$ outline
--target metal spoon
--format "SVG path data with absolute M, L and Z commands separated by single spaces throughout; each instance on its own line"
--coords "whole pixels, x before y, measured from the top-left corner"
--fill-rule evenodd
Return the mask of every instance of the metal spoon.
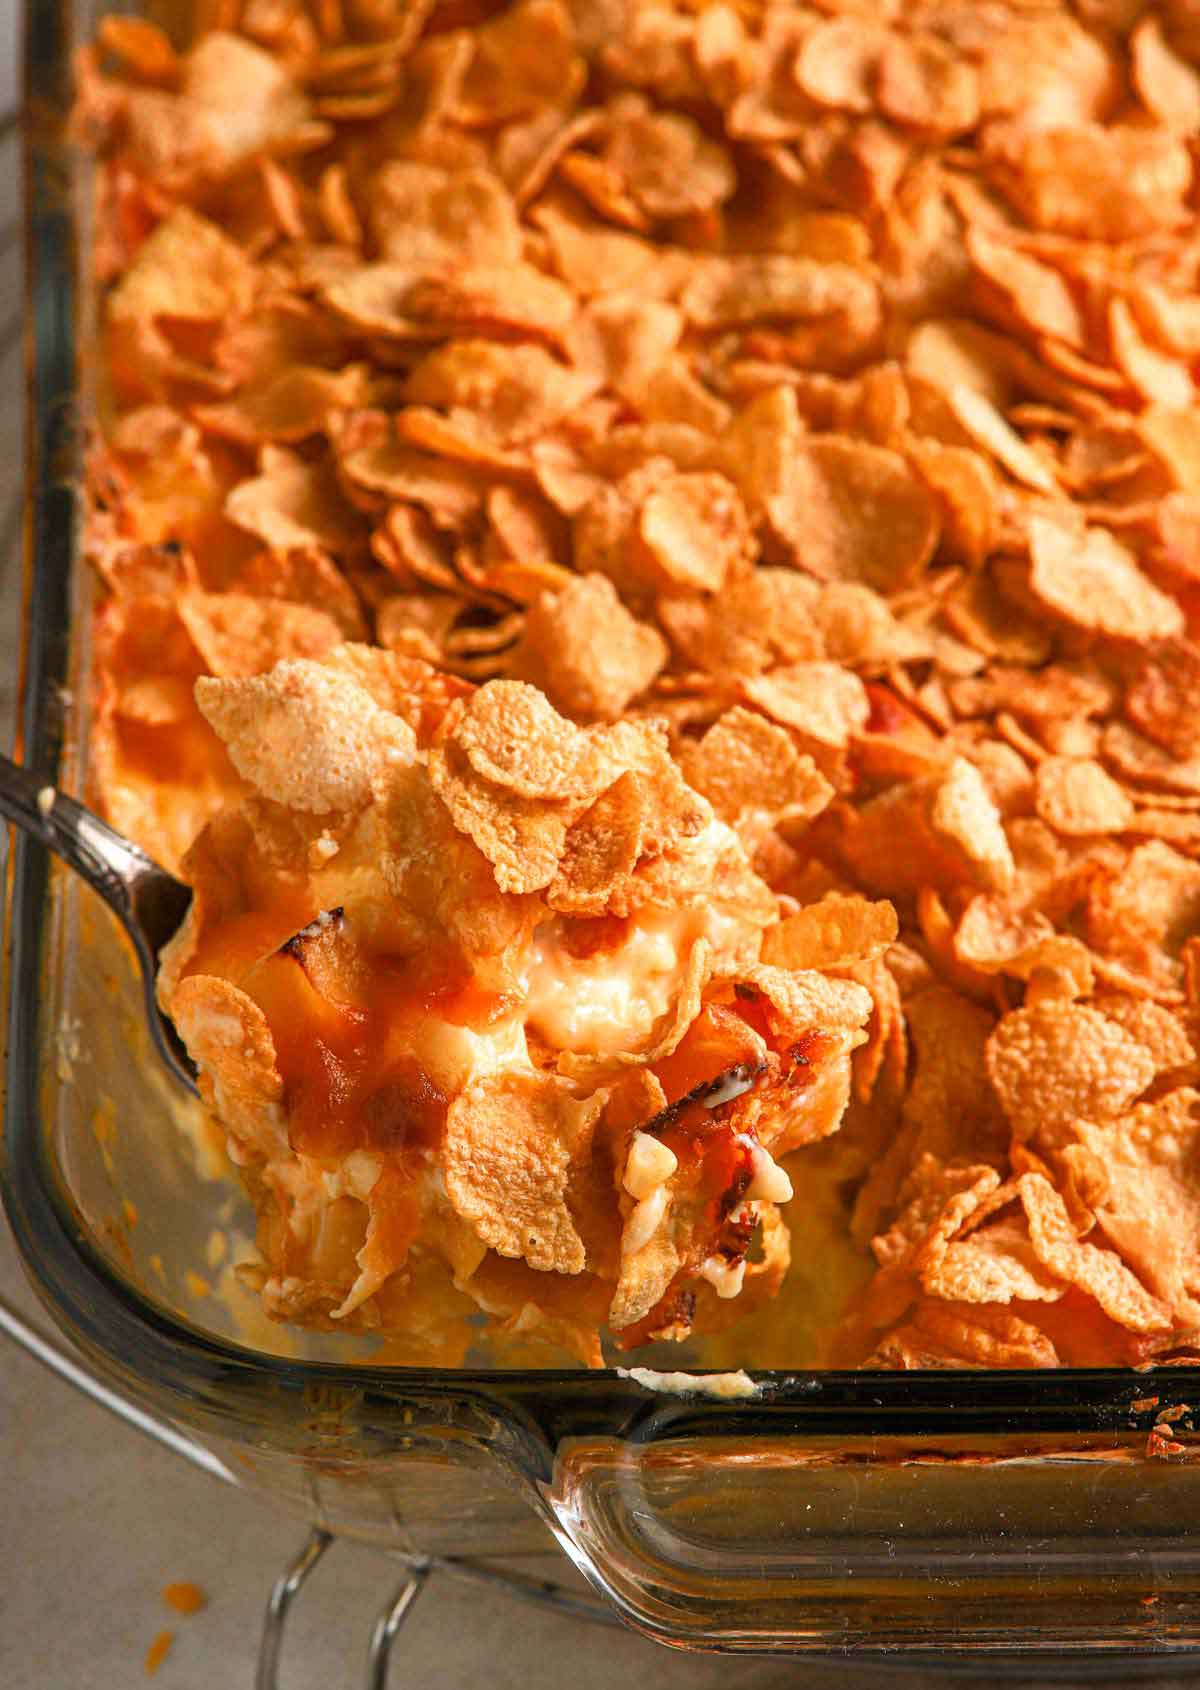
M 160 1011 L 154 990 L 160 951 L 178 929 L 191 902 L 191 890 L 77 801 L 42 783 L 29 771 L 0 753 L 0 814 L 50 849 L 78 873 L 103 898 L 123 926 L 133 946 L 142 977 L 148 1026 L 157 1051 L 175 1079 L 196 1095 L 196 1069 L 170 1020 Z

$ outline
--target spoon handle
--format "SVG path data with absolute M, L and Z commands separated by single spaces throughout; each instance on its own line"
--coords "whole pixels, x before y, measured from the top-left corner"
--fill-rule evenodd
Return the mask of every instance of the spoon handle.
M 74 799 L 43 783 L 31 772 L 0 753 L 0 817 L 6 818 L 55 853 L 98 893 L 121 922 L 134 947 L 142 977 L 149 1028 L 160 1055 L 178 1080 L 195 1092 L 194 1070 L 172 1026 L 163 1017 L 156 1002 L 155 983 L 159 951 L 181 924 L 191 899 L 190 889 L 153 861 L 146 853 Z
M 32 772 L 0 753 L 0 814 L 35 838 L 75 869 L 105 900 L 123 920 L 132 915 L 132 896 L 135 883 L 147 873 L 165 874 L 140 849 L 75 800 L 40 781 Z

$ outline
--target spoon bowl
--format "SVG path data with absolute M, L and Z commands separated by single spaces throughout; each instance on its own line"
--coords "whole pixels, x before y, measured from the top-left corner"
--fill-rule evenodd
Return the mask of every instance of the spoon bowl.
M 196 1070 L 172 1022 L 158 1006 L 155 986 L 161 950 L 180 927 L 191 901 L 191 890 L 165 870 L 138 847 L 74 799 L 39 781 L 32 772 L 0 753 L 0 815 L 43 844 L 73 869 L 98 893 L 120 921 L 133 946 L 142 980 L 147 1021 L 154 1047 L 175 1080 L 197 1096 Z

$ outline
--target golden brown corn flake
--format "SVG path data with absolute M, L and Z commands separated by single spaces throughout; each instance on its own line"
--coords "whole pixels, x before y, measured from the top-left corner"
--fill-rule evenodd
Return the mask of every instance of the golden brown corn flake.
M 889 1333 L 864 1364 L 895 1369 L 926 1368 L 1000 1368 L 1043 1369 L 1062 1365 L 1062 1360 L 1050 1338 L 1034 1324 L 1016 1316 L 1002 1306 L 966 1304 L 925 1298 L 916 1307 L 911 1321 Z
M 793 389 L 775 385 L 750 400 L 732 420 L 717 448 L 719 466 L 737 485 L 752 516 L 765 518 L 774 525 L 786 523 L 791 513 L 790 496 L 793 459 L 802 446 L 805 430 Z
M 1074 530 L 1051 518 L 1036 514 L 1029 519 L 1030 589 L 1051 613 L 1076 626 L 1112 638 L 1142 642 L 1173 637 L 1183 632 L 1183 615 L 1175 601 L 1157 587 L 1140 570 L 1132 553 L 1104 529 Z
M 434 265 L 467 261 L 476 264 L 512 265 L 522 258 L 521 228 L 513 201 L 503 182 L 489 170 L 475 167 L 448 169 L 411 159 L 392 159 L 372 175 L 365 213 L 380 258 L 402 265 Z
M 405 398 L 412 403 L 440 407 L 491 443 L 501 446 L 517 445 L 545 431 L 571 412 L 596 390 L 596 380 L 587 373 L 570 370 L 540 347 L 503 344 L 468 339 L 451 342 L 427 355 L 416 367 L 406 382 Z
M 795 663 L 743 681 L 743 695 L 772 719 L 798 732 L 803 743 L 836 750 L 845 749 L 853 733 L 866 726 L 871 709 L 863 682 L 849 670 L 830 662 Z
M 1200 1194 L 1196 1174 L 1199 1093 L 1181 1088 L 1107 1123 L 1079 1122 L 1075 1128 L 1077 1144 L 1102 1166 L 1105 1183 L 1103 1192 L 1093 1199 L 1097 1218 L 1106 1236 L 1154 1295 L 1167 1304 L 1179 1324 L 1193 1326 L 1200 1317 L 1200 1266 L 1196 1252 L 1196 1220 Z
M 238 245 L 227 237 L 216 225 L 182 205 L 165 218 L 141 246 L 135 260 L 108 297 L 108 311 L 112 322 L 145 321 L 163 317 L 184 321 L 217 322 L 249 311 L 258 285 L 257 270 Z
M 987 401 L 991 410 L 1006 407 L 1016 395 L 1009 369 L 1009 344 L 995 332 L 963 316 L 938 316 L 919 321 L 908 332 L 904 347 L 904 368 L 914 387 L 920 417 L 923 401 L 928 404 L 936 393 L 947 400 L 961 388 Z M 931 406 L 935 420 L 939 414 L 935 406 Z
M 529 904 L 505 896 L 498 887 L 492 867 L 470 839 L 458 830 L 420 762 L 396 772 L 361 823 L 361 839 L 367 848 L 366 862 L 377 864 L 392 902 L 383 915 L 385 930 L 394 922 L 401 937 L 410 929 L 410 943 L 422 946 L 446 939 L 471 967 L 481 958 L 495 971 L 499 955 L 528 929 Z M 381 913 L 363 902 L 362 913 L 377 922 Z M 501 969 L 499 980 L 516 988 L 509 971 Z M 336 873 L 338 858 L 333 858 L 331 873 Z
M 1137 811 L 1127 830 L 1131 835 L 1142 838 L 1155 838 L 1163 840 L 1185 854 L 1195 855 L 1200 847 L 1200 818 L 1194 814 L 1183 814 L 1176 810 L 1151 808 Z
M 881 56 L 888 39 L 887 31 L 864 20 L 849 17 L 832 19 L 818 25 L 805 36 L 796 56 L 793 73 L 800 88 L 808 98 L 822 105 L 863 114 L 871 111 L 874 100 L 874 84 Z
M 1138 279 L 1129 292 L 1137 318 L 1153 342 L 1166 351 L 1187 356 L 1200 351 L 1200 313 L 1195 297 L 1189 292 L 1178 291 L 1147 277 Z
M 987 1064 L 990 1080 L 1018 1139 L 1060 1144 L 1075 1120 L 1082 1118 L 1103 1120 L 1120 1113 L 1144 1091 L 1154 1077 L 1155 1067 L 1151 1053 L 1117 1023 L 1087 1005 L 1052 1000 L 1004 1015 L 987 1044 Z
M 1176 52 L 1164 34 L 1162 22 L 1151 14 L 1145 14 L 1133 31 L 1130 40 L 1132 80 L 1138 96 L 1151 114 L 1169 130 L 1185 136 L 1200 127 L 1200 78 L 1191 64 Z
M 1099 834 L 1123 831 L 1131 824 L 1135 807 L 1125 790 L 1095 760 L 1050 756 L 1038 765 L 1035 782 L 1037 814 L 1057 832 L 1070 836 Z
M 847 972 L 870 992 L 874 1008 L 867 1025 L 867 1039 L 853 1054 L 853 1086 L 855 1098 L 862 1104 L 869 1104 L 878 1087 L 883 1094 L 897 1095 L 903 1087 L 908 1058 L 908 1043 L 900 988 L 894 973 L 894 946 L 874 961 L 853 964 Z
M 873 903 L 859 896 L 830 892 L 819 901 L 786 918 L 764 935 L 762 960 L 765 964 L 790 969 L 843 969 L 880 958 L 899 934 L 895 910 L 887 901 Z
M 455 627 L 467 606 L 466 601 L 454 595 L 426 595 L 391 595 L 378 606 L 375 619 L 376 639 L 389 651 L 435 665 L 450 666 L 454 663 L 451 646 Z M 495 630 L 477 630 L 486 635 L 493 635 Z
M 498 472 L 522 472 L 527 464 L 527 455 L 519 449 L 509 449 L 496 443 L 487 431 L 486 420 L 464 411 L 447 417 L 427 407 L 411 406 L 398 413 L 395 420 L 398 435 L 428 452 L 482 469 Z
M 1095 1006 L 1109 1019 L 1117 1022 L 1151 1053 L 1160 1073 L 1167 1073 L 1190 1065 L 1196 1060 L 1197 1052 L 1193 1039 L 1180 1017 L 1165 1007 L 1147 998 L 1128 995 L 1106 993 L 1096 999 Z
M 656 817 L 657 806 L 654 792 L 645 778 L 627 769 L 598 798 L 565 836 L 556 874 L 547 891 L 547 901 L 553 908 L 574 914 L 599 915 L 608 912 L 617 896 L 625 903 L 628 886 L 647 840 L 647 827 Z
M 952 45 L 933 33 L 912 36 L 892 35 L 887 42 L 880 59 L 876 100 L 881 110 L 897 124 L 918 130 L 927 138 L 946 138 L 974 128 L 980 116 L 979 76 L 975 66 L 956 55 Z
M 1005 821 L 1028 813 L 1032 805 L 1034 787 L 1031 767 L 1017 750 L 1002 739 L 982 738 L 973 740 L 965 746 L 965 754 L 979 771 L 990 796 Z
M 622 594 L 635 602 L 646 592 L 645 567 L 635 555 L 634 530 L 637 509 L 642 499 L 673 471 L 671 461 L 657 454 L 626 473 L 614 484 L 593 480 L 575 517 L 572 535 L 575 569 L 582 575 L 597 573 L 607 576 Z
M 687 319 L 702 329 L 725 328 L 765 321 L 806 321 L 864 316 L 876 322 L 878 314 L 877 293 L 870 278 L 851 266 L 783 255 L 747 256 L 732 258 L 711 258 L 699 265 L 685 288 L 680 302 Z
M 1136 421 L 1138 435 L 1157 466 L 1170 479 L 1172 486 L 1185 493 L 1195 490 L 1200 479 L 1200 430 L 1194 408 L 1181 412 L 1149 406 Z
M 968 718 L 1008 710 L 1040 728 L 1057 720 L 1087 718 L 1104 714 L 1113 708 L 1117 694 L 1106 675 L 1083 664 L 1051 664 L 1032 672 L 999 664 L 991 666 L 985 675 L 950 682 L 950 699 L 957 714 Z
M 621 1332 L 645 1318 L 665 1295 L 684 1262 L 684 1257 L 671 1236 L 669 1227 L 660 1226 L 641 1247 L 621 1255 L 619 1276 L 608 1313 L 608 1325 L 613 1332 Z
M 593 198 L 592 184 L 601 171 L 607 179 L 596 208 L 638 229 L 661 219 L 673 219 L 710 211 L 733 193 L 737 179 L 727 150 L 709 139 L 692 119 L 674 114 L 653 114 L 646 99 L 628 94 L 612 101 L 598 158 L 576 152 L 563 161 L 563 175 L 587 198 Z M 587 159 L 590 171 L 579 175 L 570 169 Z M 618 208 L 626 209 L 626 216 L 619 216 Z
M 909 439 L 905 454 L 939 501 L 941 521 L 940 547 L 949 557 L 973 570 L 980 566 L 993 546 L 998 524 L 999 493 L 996 476 L 983 456 L 964 446 L 944 444 L 934 440 Z
M 1159 405 L 1170 410 L 1187 408 L 1193 401 L 1195 392 L 1190 372 L 1186 364 L 1148 344 L 1141 334 L 1131 307 L 1124 299 L 1114 298 L 1109 304 L 1108 327 L 1114 362 L 1126 378 L 1130 387 L 1147 403 Z
M 1192 166 L 1185 147 L 1178 139 L 1151 128 L 1115 124 L 1108 128 L 1091 124 L 1045 128 L 1034 132 L 1015 132 L 1002 136 L 994 149 L 991 172 L 995 185 L 1036 228 L 1103 241 L 1117 241 L 1145 236 L 1179 227 L 1186 217 L 1183 198 L 1192 182 Z
M 358 407 L 367 401 L 367 373 L 362 365 L 351 365 L 340 371 L 295 366 L 277 374 L 263 388 L 243 390 L 235 399 L 220 404 L 196 406 L 192 413 L 205 431 L 250 447 L 273 443 L 296 443 L 324 431 L 330 410 Z
M 1031 330 L 1082 348 L 1086 339 L 1081 308 L 1059 272 L 1007 242 L 994 238 L 977 225 L 967 230 L 966 247 L 977 277 L 985 284 L 984 302 L 994 294 L 1011 314 Z
M 1065 1294 L 1069 1286 L 1039 1262 L 1026 1226 L 1014 1218 L 1005 1218 L 949 1242 L 936 1259 L 923 1266 L 919 1277 L 925 1293 L 950 1301 L 1008 1304 L 1013 1301 L 1055 1302 Z
M 729 583 L 719 597 L 709 600 L 668 596 L 659 600 L 657 611 L 660 622 L 687 661 L 723 680 L 735 674 L 758 674 L 778 661 L 786 663 L 825 657 L 825 640 L 816 619 L 823 599 L 818 584 L 790 569 L 760 568 Z M 885 608 L 881 606 L 884 621 L 891 623 Z
M 805 14 L 783 7 L 768 7 L 763 17 L 760 40 L 754 44 L 745 40 L 745 24 L 735 40 L 726 44 L 728 70 L 732 86 L 727 93 L 726 128 L 734 138 L 768 143 L 795 139 L 803 134 L 811 114 L 811 105 L 798 86 L 795 75 L 796 58 L 810 21 Z
M 268 548 L 281 551 L 312 546 L 322 548 L 340 558 L 360 550 L 365 529 L 342 495 L 333 469 L 326 463 L 312 463 L 291 458 L 275 448 L 276 454 L 264 462 L 262 474 L 237 484 L 226 499 L 226 513 L 230 521 L 258 537 Z
M 722 715 L 699 741 L 683 746 L 679 764 L 690 785 L 707 798 L 718 815 L 745 836 L 780 821 L 808 821 L 820 813 L 833 797 L 833 789 L 810 757 L 798 751 L 788 732 L 740 705 Z
M 323 611 L 303 604 L 251 597 L 243 593 L 208 594 L 193 590 L 176 595 L 177 611 L 210 674 L 225 678 L 240 678 L 261 674 L 282 659 L 320 659 L 343 639 L 338 623 Z
M 946 394 L 946 403 L 952 417 L 972 443 L 995 458 L 1016 481 L 1033 490 L 1053 496 L 1059 492 L 1055 476 L 1049 465 L 1010 425 L 990 398 L 959 381 Z
M 346 643 L 334 649 L 324 658 L 325 666 L 350 677 L 382 709 L 405 719 L 423 746 L 430 740 L 454 700 L 471 694 L 471 684 L 447 674 L 432 665 L 361 643 Z
M 389 430 L 384 438 L 352 447 L 340 457 L 339 469 L 352 495 L 356 493 L 376 507 L 381 500 L 406 501 L 425 510 L 444 528 L 459 528 L 475 515 L 481 506 L 484 490 L 478 475 L 466 466 L 438 458 L 396 438 Z
M 141 81 L 171 87 L 177 83 L 180 69 L 179 58 L 169 39 L 160 28 L 147 20 L 111 15 L 100 19 L 96 31 L 97 45 L 123 62 L 123 68 Z
M 321 144 L 331 133 L 324 124 L 311 121 L 309 103 L 289 70 L 274 57 L 229 31 L 217 29 L 205 34 L 182 59 L 181 91 L 188 103 L 197 108 L 217 140 L 225 169 L 258 152 L 300 150 Z
M 792 463 L 786 492 L 790 521 L 784 533 L 800 566 L 822 579 L 861 582 L 883 592 L 911 584 L 928 562 L 937 542 L 939 527 L 937 502 L 928 488 L 898 453 L 846 438 L 831 436 L 811 439 L 800 450 Z
M 928 819 L 935 835 L 965 858 L 971 878 L 986 887 L 1004 890 L 1012 884 L 1015 872 L 1012 855 L 998 812 L 975 766 L 963 758 L 956 758 L 933 792 Z
M 709 891 L 717 887 L 720 856 L 708 849 L 689 874 L 683 851 L 704 834 L 713 815 L 708 804 L 688 787 L 662 749 L 641 768 L 625 769 L 572 825 L 566 839 L 556 877 L 545 892 L 550 907 L 575 915 L 629 915 L 661 892 L 687 897 L 697 877 Z
M 244 564 L 238 574 L 238 586 L 253 597 L 282 600 L 316 609 L 331 617 L 347 640 L 363 640 L 366 630 L 362 607 L 353 588 L 325 551 L 311 547 L 283 551 L 262 551 Z
M 540 573 L 544 585 L 565 585 L 569 574 L 554 561 L 561 542 L 564 527 L 548 502 L 534 490 L 499 485 L 489 490 L 486 501 L 486 514 L 490 532 L 488 537 L 499 555 L 525 566 L 534 578 Z
M 447 1192 L 456 1213 L 502 1256 L 521 1258 L 538 1271 L 577 1274 L 587 1266 L 585 1248 L 565 1199 L 573 1164 L 586 1158 L 604 1094 L 578 1101 L 567 1084 L 551 1075 L 502 1073 L 474 1081 L 449 1107 L 442 1160 Z
M 1115 1251 L 1077 1241 L 1063 1200 L 1046 1178 L 1036 1172 L 1022 1175 L 1017 1183 L 1021 1203 L 1027 1217 L 1032 1248 L 1039 1262 L 1050 1272 L 1089 1293 L 1111 1319 L 1137 1333 L 1163 1331 L 1171 1327 L 1170 1309 L 1148 1291 Z
M 198 706 L 225 744 L 235 768 L 265 796 L 296 810 L 321 812 L 354 810 L 369 801 L 374 780 L 413 760 L 415 744 L 411 728 L 398 717 L 379 709 L 368 695 L 351 680 L 316 662 L 295 660 L 278 663 L 269 674 L 246 679 L 201 679 L 195 684 Z
M 600 295 L 572 323 L 567 346 L 575 363 L 598 371 L 615 392 L 634 403 L 646 396 L 648 383 L 678 344 L 684 323 L 677 307 L 662 301 L 640 299 L 636 293 Z
M 868 587 L 852 582 L 830 582 L 819 587 L 811 598 L 811 615 L 823 648 L 823 654 L 833 660 L 871 672 L 905 662 L 921 661 L 932 656 L 936 645 L 947 651 L 951 642 L 939 633 L 927 633 L 920 628 L 898 621 L 886 602 Z M 794 605 L 800 594 L 794 587 L 783 597 Z
M 608 293 L 637 291 L 638 296 L 658 297 L 664 290 L 659 251 L 650 243 L 634 235 L 605 226 L 578 215 L 571 204 L 550 198 L 533 209 L 531 219 L 546 234 L 555 268 L 564 281 L 579 295 L 586 297 Z
M 397 504 L 391 507 L 372 534 L 370 545 L 372 556 L 394 579 L 394 584 L 433 590 L 458 598 L 463 582 L 453 566 L 449 540 L 438 532 L 429 516 L 416 506 Z M 386 589 L 379 583 L 378 591 L 382 601 L 386 602 Z
M 586 69 L 576 50 L 571 14 L 561 0 L 519 0 L 518 4 L 473 31 L 473 55 L 463 82 L 455 117 L 465 125 L 487 125 L 516 117 L 549 103 L 571 104 L 581 85 Z
M 453 738 L 479 775 L 525 798 L 578 799 L 595 796 L 605 772 L 601 744 L 559 715 L 543 694 L 524 682 L 494 681 L 478 690 L 467 700 L 452 730 Z
M 1086 907 L 1086 934 L 1094 950 L 1124 971 L 1129 982 L 1137 982 L 1152 995 L 1172 997 L 1181 980 L 1180 956 L 1185 942 L 1200 921 L 1200 866 L 1159 840 L 1136 846 L 1118 868 L 1099 874 L 1089 886 Z
M 1200 795 L 1200 754 L 1181 759 L 1121 721 L 1110 721 L 1104 729 L 1100 746 L 1104 760 L 1128 781 L 1152 789 L 1145 796 L 1151 803 L 1161 803 L 1164 794 L 1190 798 Z
M 752 558 L 752 544 L 747 516 L 736 489 L 723 476 L 711 473 L 669 475 L 651 490 L 638 512 L 636 534 L 655 579 L 668 588 L 714 592 L 721 588 L 728 574 L 742 570 Z
M 651 684 L 667 662 L 667 644 L 654 627 L 633 617 L 620 601 L 611 582 L 603 575 L 591 573 L 576 577 L 557 594 L 545 593 L 529 607 L 522 638 L 513 657 L 514 669 L 542 687 L 557 707 L 585 720 L 616 720 Z
M 226 980 L 195 972 L 179 982 L 170 993 L 167 1008 L 200 1073 L 201 1089 L 213 1103 L 223 1121 L 247 1150 L 265 1159 L 278 1152 L 278 1124 L 273 1133 L 268 1123 L 277 1120 L 284 1084 L 277 1068 L 275 1046 L 265 1017 L 250 997 Z
M 955 758 L 950 767 L 918 779 L 895 785 L 854 811 L 840 811 L 839 849 L 855 879 L 874 892 L 901 896 L 914 894 L 922 887 L 950 890 L 966 885 L 982 890 L 1007 889 L 1015 879 L 1014 858 L 999 814 L 977 769 L 964 758 Z M 897 852 L 895 840 L 905 838 L 905 851 Z
M 814 1029 L 846 1031 L 855 1043 L 872 1006 L 869 993 L 856 983 L 831 977 L 814 970 L 798 970 L 761 964 L 738 969 L 736 980 L 766 1001 L 768 1024 L 777 1037 L 787 1038 Z
M 871 1249 L 880 1267 L 913 1266 L 919 1256 L 929 1260 L 940 1255 L 952 1236 L 977 1212 L 1001 1184 L 999 1172 L 988 1164 L 945 1163 L 928 1152 L 915 1157 L 901 1195 L 902 1203 L 888 1230 L 871 1239 Z
M 468 836 L 492 866 L 497 886 L 505 893 L 527 893 L 542 890 L 553 880 L 565 847 L 571 812 L 562 801 L 522 798 L 480 777 L 452 738 L 429 749 L 429 775 L 432 786 L 447 808 L 456 829 Z
M 510 329 L 556 343 L 564 335 L 574 308 L 569 290 L 531 265 L 520 262 L 504 268 L 466 265 L 443 269 L 414 267 L 402 264 L 375 264 L 354 271 L 323 289 L 325 301 L 360 332 L 405 341 Z
M 954 951 L 959 960 L 973 968 L 985 971 L 1017 972 L 1022 959 L 1055 935 L 1054 925 L 1038 911 L 1023 908 L 1002 897 L 991 894 L 981 894 L 972 898 L 963 912 L 954 931 Z
M 1150 651 L 1125 695 L 1124 710 L 1129 719 L 1147 736 L 1181 759 L 1186 760 L 1200 750 L 1200 652 L 1191 641 L 1180 639 L 1166 642 Z

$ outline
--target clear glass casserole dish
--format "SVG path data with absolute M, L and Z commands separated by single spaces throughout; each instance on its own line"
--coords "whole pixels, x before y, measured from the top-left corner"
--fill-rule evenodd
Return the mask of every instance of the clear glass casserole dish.
M 1175 1370 L 891 1374 L 756 1372 L 753 1395 L 725 1400 L 696 1391 L 655 1391 L 617 1372 L 386 1369 L 355 1358 L 354 1343 L 268 1328 L 232 1297 L 206 1295 L 197 1267 L 219 1268 L 211 1240 L 238 1226 L 230 1191 L 203 1133 L 161 1078 L 139 1027 L 139 997 L 123 948 L 105 913 L 29 839 L 17 841 L 7 887 L 7 1110 L 0 1176 L 7 1213 L 30 1277 L 55 1321 L 102 1381 L 209 1447 L 239 1480 L 332 1527 L 407 1552 L 495 1554 L 545 1545 L 547 1531 L 633 1626 L 665 1643 L 706 1649 L 1002 1660 L 1070 1655 L 1159 1665 L 1200 1645 L 1200 1482 L 1187 1412 L 1174 1418 L 1170 1441 L 1150 1432 L 1161 1407 L 1187 1403 L 1188 1375 Z M 51 785 L 85 791 L 91 583 L 76 545 L 80 423 L 86 420 L 91 301 L 79 260 L 88 240 L 87 166 L 64 142 L 72 49 L 90 34 L 100 6 L 31 0 L 26 10 L 30 124 L 30 458 L 22 735 L 24 760 Z

